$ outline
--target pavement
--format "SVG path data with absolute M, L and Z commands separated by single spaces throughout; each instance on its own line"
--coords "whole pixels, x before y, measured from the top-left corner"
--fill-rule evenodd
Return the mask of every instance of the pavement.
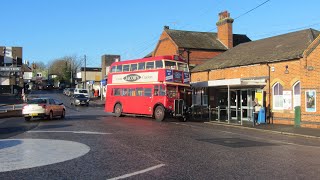
M 204 123 L 215 125 L 227 126 L 232 127 L 246 129 L 254 130 L 258 131 L 262 131 L 272 133 L 288 135 L 293 136 L 297 136 L 309 138 L 319 138 L 320 140 L 320 129 L 307 128 L 301 127 L 294 127 L 294 125 L 271 124 L 262 124 L 254 126 L 250 125 L 242 125 L 230 124 L 218 122 L 210 121 L 211 122 L 206 122 Z
M 90 98 L 90 102 L 89 102 L 91 106 L 100 107 L 104 107 L 105 105 L 105 100 L 103 100 L 105 99 L 101 100 L 101 97 L 92 97 L 94 98 Z

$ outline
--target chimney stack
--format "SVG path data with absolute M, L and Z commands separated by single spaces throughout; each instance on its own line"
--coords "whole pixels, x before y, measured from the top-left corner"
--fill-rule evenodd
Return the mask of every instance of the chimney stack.
M 227 12 L 229 11 L 225 11 L 220 13 L 219 14 L 219 20 L 216 24 L 218 29 L 217 35 L 218 33 L 218 39 L 229 49 L 233 47 L 233 37 L 232 24 L 234 20 L 230 17 L 230 13 Z

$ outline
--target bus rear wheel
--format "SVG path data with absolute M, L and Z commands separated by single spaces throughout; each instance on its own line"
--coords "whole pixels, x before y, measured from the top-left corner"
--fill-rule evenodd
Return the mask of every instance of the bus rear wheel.
M 155 109 L 154 113 L 154 117 L 156 121 L 163 121 L 165 117 L 165 111 L 163 107 L 164 106 L 157 106 Z
M 120 104 L 116 104 L 116 106 L 114 108 L 114 113 L 116 117 L 120 117 L 122 112 L 122 106 Z

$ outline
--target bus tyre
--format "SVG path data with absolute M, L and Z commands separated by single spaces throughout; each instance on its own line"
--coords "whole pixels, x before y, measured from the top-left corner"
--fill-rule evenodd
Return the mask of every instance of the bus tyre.
M 115 108 L 114 109 L 114 113 L 116 117 L 120 117 L 122 112 L 122 106 L 120 104 L 116 104 Z
M 154 114 L 155 120 L 158 121 L 163 121 L 165 117 L 165 111 L 163 107 L 164 106 L 157 106 L 155 109 Z

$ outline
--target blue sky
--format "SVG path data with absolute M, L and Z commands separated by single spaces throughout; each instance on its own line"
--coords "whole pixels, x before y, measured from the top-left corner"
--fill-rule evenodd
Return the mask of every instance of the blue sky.
M 231 13 L 231 17 L 236 18 L 233 24 L 233 32 L 239 34 L 245 34 L 253 40 L 260 39 L 302 29 L 311 28 L 320 30 L 320 12 L 318 8 L 319 1 L 313 0 L 304 1 L 292 0 L 271 0 L 258 8 L 244 15 L 243 14 L 267 0 L 199 0 L 195 1 L 177 0 L 27 0 L 12 0 L 8 1 L 0 0 L 1 6 L 0 46 L 23 46 L 23 60 L 48 62 L 67 55 L 87 56 L 87 66 L 99 67 L 101 63 L 101 55 L 106 54 L 114 54 L 121 55 L 122 60 L 142 57 L 153 50 L 162 31 L 164 25 L 168 25 L 172 29 L 196 31 L 206 31 L 217 32 L 215 23 L 218 19 L 218 13 L 227 10 Z

